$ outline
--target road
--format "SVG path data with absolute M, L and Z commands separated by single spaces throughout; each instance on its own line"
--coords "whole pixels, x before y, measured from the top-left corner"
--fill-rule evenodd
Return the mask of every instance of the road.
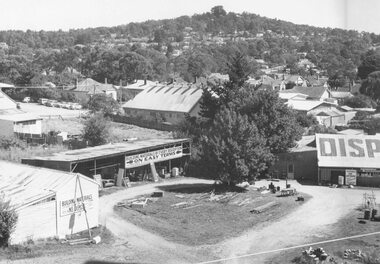
M 170 242 L 159 236 L 148 232 L 130 223 L 125 219 L 120 218 L 113 210 L 114 206 L 120 201 L 153 192 L 160 185 L 165 185 L 183 183 L 210 183 L 211 181 L 188 178 L 181 178 L 173 180 L 134 187 L 108 195 L 100 198 L 100 210 L 99 215 L 100 223 L 108 228 L 115 235 L 116 240 L 107 252 L 91 251 L 78 253 L 68 256 L 64 259 L 59 255 L 13 262 L 11 263 L 81 263 L 88 259 L 94 259 L 120 261 L 130 260 L 131 262 L 146 263 L 182 263 L 187 264 L 220 259 L 237 257 L 243 255 L 307 243 L 320 241 L 327 235 L 331 233 L 330 224 L 336 223 L 339 219 L 363 203 L 362 198 L 364 193 L 370 191 L 361 189 L 336 189 L 318 186 L 303 186 L 293 181 L 289 183 L 299 191 L 309 194 L 314 197 L 279 221 L 263 223 L 237 237 L 212 245 L 191 247 Z M 248 263 L 264 263 L 267 257 L 273 257 L 273 255 L 263 255 L 259 257 L 239 258 L 221 263 L 243 264 Z M 267 181 L 256 182 L 256 186 L 268 185 Z M 380 197 L 380 190 L 376 189 L 375 196 Z M 275 184 L 284 187 L 285 181 Z

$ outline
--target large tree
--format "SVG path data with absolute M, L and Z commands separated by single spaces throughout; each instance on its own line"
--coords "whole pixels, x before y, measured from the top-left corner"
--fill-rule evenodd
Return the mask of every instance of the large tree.
M 84 140 L 88 141 L 88 144 L 92 146 L 96 146 L 101 145 L 107 143 L 109 134 L 109 123 L 108 119 L 104 117 L 105 116 L 101 113 L 96 113 L 86 120 L 84 126 L 82 133 Z
M 363 55 L 361 59 L 361 63 L 358 68 L 358 72 L 357 74 L 360 79 L 366 79 L 369 74 L 375 71 L 379 71 L 380 69 L 380 54 L 378 51 L 370 50 L 368 52 Z
M 104 94 L 96 94 L 91 97 L 91 98 L 87 104 L 87 108 L 93 113 L 100 112 L 105 115 L 110 115 L 119 112 L 120 108 L 120 106 L 118 102 L 111 97 Z
M 380 71 L 377 71 L 370 73 L 367 77 L 363 82 L 360 88 L 360 93 L 364 94 L 368 96 L 377 102 L 379 102 L 380 98 Z

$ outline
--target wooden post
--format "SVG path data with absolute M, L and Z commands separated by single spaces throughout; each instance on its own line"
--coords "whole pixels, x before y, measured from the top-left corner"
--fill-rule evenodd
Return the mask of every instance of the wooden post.
M 83 209 L 85 213 L 86 222 L 87 226 L 90 239 L 92 239 L 92 236 L 91 231 L 89 225 L 87 214 L 87 212 L 83 198 L 83 193 L 81 184 L 80 179 L 78 173 L 77 175 L 77 180 L 79 184 L 81 195 L 81 201 L 83 205 Z

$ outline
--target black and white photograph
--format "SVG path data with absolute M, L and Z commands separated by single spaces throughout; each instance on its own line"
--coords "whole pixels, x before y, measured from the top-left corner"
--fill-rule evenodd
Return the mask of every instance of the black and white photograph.
M 363 264 L 380 264 L 380 192 L 380 0 L 88 0 L 0 0 L 0 263 L 13 264 Z

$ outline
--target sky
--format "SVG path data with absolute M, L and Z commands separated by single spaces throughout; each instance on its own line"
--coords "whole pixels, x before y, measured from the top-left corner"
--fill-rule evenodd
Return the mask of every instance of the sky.
M 326 27 L 335 27 L 380 33 L 380 24 L 376 19 L 380 9 L 380 0 L 0 0 L 0 30 L 60 30 L 105 26 L 107 27 L 125 24 L 132 22 L 140 22 L 152 19 L 160 19 L 173 18 L 184 15 L 190 15 L 204 13 L 210 11 L 213 6 L 222 5 L 227 12 L 249 12 L 272 18 L 280 19 L 300 24 L 305 24 Z

